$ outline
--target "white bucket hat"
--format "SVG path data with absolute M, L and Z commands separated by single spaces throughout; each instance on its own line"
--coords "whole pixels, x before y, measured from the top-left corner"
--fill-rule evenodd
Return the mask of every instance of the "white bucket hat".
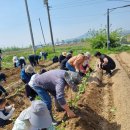
M 74 72 L 70 71 L 66 71 L 64 76 L 65 78 L 65 80 L 75 93 L 76 92 L 78 91 L 78 85 L 81 81 L 82 78 L 81 77 L 79 74 L 79 73 Z
M 39 128 L 47 128 L 51 125 L 52 121 L 49 111 L 47 108 L 46 104 L 44 103 L 42 102 L 44 101 L 38 100 L 34 101 L 32 101 L 32 104 L 30 108 L 29 109 L 30 111 L 28 112 L 32 115 L 31 116 L 29 120 L 32 125 L 33 126 Z
M 28 119 L 32 126 L 38 128 L 48 128 L 52 123 L 52 119 L 50 115 L 49 110 L 48 110 L 46 105 L 43 101 L 39 100 L 36 100 L 32 101 L 32 103 L 30 107 L 25 110 L 23 114 L 21 113 L 19 117 L 20 120 L 26 120 Z
M 30 74 L 34 73 L 34 69 L 31 65 L 27 65 L 26 67 L 25 65 L 25 71 L 26 73 L 30 73 Z
M 85 56 L 89 58 L 91 57 L 91 56 L 90 52 L 87 52 L 83 54 L 85 55 Z

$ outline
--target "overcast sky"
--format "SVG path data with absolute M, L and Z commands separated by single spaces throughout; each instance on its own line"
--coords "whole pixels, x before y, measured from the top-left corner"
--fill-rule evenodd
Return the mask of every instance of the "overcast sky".
M 90 28 L 93 29 L 97 29 L 101 27 L 106 25 L 106 15 L 105 15 L 107 8 L 111 8 L 120 6 L 130 4 L 129 0 L 117 0 L 113 1 L 109 0 L 49 0 L 51 18 L 52 20 L 52 25 L 54 36 L 54 38 L 55 42 L 58 38 L 60 40 L 72 38 L 79 36 L 87 32 Z M 31 45 L 31 40 L 28 23 L 24 0 L 0 0 L 0 48 L 2 47 L 6 47 L 15 46 L 22 47 L 29 46 L 30 43 Z M 46 9 L 44 4 L 43 6 L 43 0 L 27 0 L 28 2 L 29 10 L 32 23 L 32 27 L 34 35 L 35 44 L 37 45 L 44 42 L 43 41 L 43 40 L 38 19 L 41 18 L 41 20 L 45 37 L 46 41 L 49 42 L 51 41 L 49 30 L 48 19 Z M 126 8 L 124 8 L 115 10 L 110 13 L 110 22 L 112 25 L 113 29 L 122 27 L 121 28 L 125 29 L 130 30 L 130 7 Z

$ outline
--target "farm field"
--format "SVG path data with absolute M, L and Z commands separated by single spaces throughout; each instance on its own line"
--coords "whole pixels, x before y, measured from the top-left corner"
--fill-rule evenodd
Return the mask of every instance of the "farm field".
M 66 117 L 65 121 L 60 124 L 57 128 L 57 130 L 130 130 L 130 100 L 130 66 L 130 54 L 126 52 L 121 52 L 123 53 L 115 54 L 111 54 L 111 57 L 115 60 L 117 67 L 115 71 L 114 70 L 113 75 L 111 78 L 103 77 L 103 82 L 101 86 L 97 87 L 93 85 L 89 84 L 89 86 L 86 81 L 84 85 L 86 87 L 85 91 L 76 102 L 77 102 L 77 106 L 74 110 L 77 116 L 78 117 L 71 119 L 67 119 Z M 11 103 L 15 104 L 15 108 L 16 108 L 15 112 L 13 116 L 14 121 L 21 111 L 29 106 L 29 101 L 25 96 L 24 85 L 21 81 L 19 77 L 20 69 L 9 68 L 8 70 L 7 68 L 2 70 L 8 77 L 7 78 L 7 82 L 5 86 L 10 95 L 8 98 L 8 102 Z M 41 70 L 39 69 L 43 67 L 48 70 L 52 69 L 56 69 L 60 66 L 59 65 L 58 63 L 52 64 L 51 60 L 46 62 L 40 62 L 40 65 L 36 67 L 36 71 Z M 64 112 L 55 112 L 55 110 L 54 109 L 55 116 L 57 120 L 61 120 L 61 119 L 66 116 Z M 76 95 L 69 90 L 67 90 L 67 93 L 66 98 L 69 100 Z M 0 128 L 0 130 L 11 130 L 13 125 L 13 123 L 3 128 Z M 92 64 L 94 64 L 96 58 L 92 58 Z

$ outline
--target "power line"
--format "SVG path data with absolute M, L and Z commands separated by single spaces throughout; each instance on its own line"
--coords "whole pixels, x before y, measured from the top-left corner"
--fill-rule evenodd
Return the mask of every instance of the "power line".
M 111 1 L 116 2 L 114 1 L 119 2 L 117 1 L 124 2 L 130 2 L 130 1 L 126 0 L 108 0 L 106 1 Z
M 79 1 L 75 1 L 71 2 L 73 1 L 69 2 L 63 3 L 60 5 L 58 6 L 60 6 L 63 5 L 61 6 L 68 5 L 66 6 L 70 5 L 79 4 L 86 2 L 84 3 L 93 2 L 90 0 L 81 0 Z M 95 0 L 93 0 L 93 1 L 94 1 Z
M 51 10 L 61 9 L 70 8 L 84 6 L 89 5 L 89 6 L 102 3 L 103 2 L 97 2 L 99 3 L 92 1 L 92 3 L 84 2 L 76 4 L 78 3 L 74 4 L 72 4 L 64 6 L 57 7 L 53 7 Z M 104 2 L 106 2 L 105 0 Z M 86 4 L 87 3 L 89 4 Z

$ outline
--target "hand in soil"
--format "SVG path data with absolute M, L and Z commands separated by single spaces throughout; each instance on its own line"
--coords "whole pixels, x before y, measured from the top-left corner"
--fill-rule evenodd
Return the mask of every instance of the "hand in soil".
M 13 103 L 12 105 L 13 109 L 15 105 Z
M 75 113 L 73 111 L 69 110 L 67 113 L 68 117 L 72 118 L 76 117 Z

